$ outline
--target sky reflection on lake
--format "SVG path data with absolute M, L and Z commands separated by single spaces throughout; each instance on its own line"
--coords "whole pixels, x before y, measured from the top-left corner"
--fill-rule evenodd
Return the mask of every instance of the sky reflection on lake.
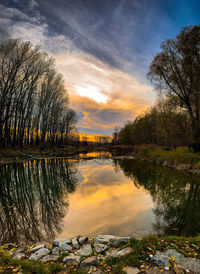
M 128 235 L 137 237 L 141 237 L 148 234 L 190 236 L 200 235 L 200 189 L 199 178 L 191 175 L 182 173 L 172 169 L 123 158 L 105 159 L 94 159 L 86 160 L 79 157 L 75 160 L 63 158 L 51 159 L 44 159 L 4 165 L 0 166 L 0 243 L 13 242 L 33 242 L 53 240 L 57 237 L 72 237 L 78 235 L 94 236 L 98 234 Z
M 69 207 L 63 220 L 63 232 L 58 236 L 62 236 L 89 235 L 105 234 L 124 235 L 130 235 L 139 236 L 148 234 L 152 232 L 152 228 L 153 214 L 152 209 L 153 205 L 151 196 L 142 187 L 138 189 L 134 184 L 132 180 L 126 177 L 121 169 L 116 169 L 111 160 L 80 162 L 78 170 L 80 179 L 76 191 L 69 196 Z

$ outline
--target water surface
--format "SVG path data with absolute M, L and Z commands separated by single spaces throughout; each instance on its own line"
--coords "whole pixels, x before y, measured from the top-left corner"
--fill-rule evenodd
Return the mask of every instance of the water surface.
M 139 237 L 149 234 L 182 235 L 197 235 L 200 231 L 200 186 L 198 177 L 183 174 L 171 169 L 138 162 L 130 159 L 117 160 L 111 159 L 70 160 L 60 158 L 29 161 L 23 163 L 4 165 L 0 166 L 0 242 L 32 242 L 44 240 L 50 240 L 56 237 L 70 237 L 78 235 L 87 235 L 94 236 L 100 234 L 127 235 Z

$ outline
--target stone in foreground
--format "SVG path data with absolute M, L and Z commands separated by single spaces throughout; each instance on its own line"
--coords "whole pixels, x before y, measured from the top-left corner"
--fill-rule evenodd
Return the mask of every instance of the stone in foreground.
M 94 241 L 95 245 L 96 243 L 103 244 L 108 244 L 109 240 L 113 238 L 115 238 L 115 236 L 111 235 L 98 235 Z
M 127 274 L 136 274 L 140 272 L 140 270 L 138 268 L 134 267 L 127 267 L 125 271 Z
M 112 246 L 113 247 L 118 247 L 129 242 L 130 241 L 130 237 L 113 237 L 115 238 L 110 238 L 109 243 L 108 241 L 108 245 Z
M 77 256 L 73 254 L 72 255 L 66 256 L 63 260 L 64 263 L 67 264 L 71 264 L 75 262 L 78 263 L 80 262 L 80 256 Z
M 18 253 L 12 258 L 18 260 L 25 259 L 26 257 L 25 253 L 22 253 L 20 252 Z
M 98 268 L 94 268 L 91 273 L 92 274 L 104 274 L 106 273 L 102 270 Z
M 154 267 L 150 267 L 149 269 L 145 269 L 145 273 L 148 274 L 162 274 L 160 273 L 165 274 L 175 274 L 175 273 L 172 269 L 166 270 L 161 267 L 159 267 L 155 269 L 155 265 Z M 181 273 L 183 273 L 182 271 Z
M 83 262 L 82 260 L 80 267 L 83 268 L 87 268 L 91 266 L 95 266 L 97 264 L 97 260 L 95 256 L 91 256 L 93 257 L 86 258 Z
M 53 241 L 53 243 L 54 246 L 59 246 L 59 244 L 70 244 L 71 242 L 72 241 L 66 238 L 60 238 Z
M 32 260 L 36 261 L 40 259 L 46 255 L 48 255 L 50 252 L 48 248 L 42 248 L 32 254 L 29 258 L 31 260 Z
M 46 262 L 57 261 L 57 260 L 59 257 L 59 255 L 48 255 L 44 257 L 41 259 L 41 262 Z
M 65 252 L 66 251 L 72 251 L 72 247 L 70 245 L 62 243 L 61 244 L 60 242 L 59 247 L 60 250 Z
M 156 264 L 163 266 L 167 266 L 171 260 L 173 256 L 175 260 L 175 263 L 179 265 L 179 268 L 187 269 L 194 272 L 195 273 L 200 273 L 200 259 L 185 257 L 181 254 L 175 250 L 171 249 L 170 249 L 165 252 L 157 252 L 155 256 L 154 254 L 153 260 L 154 260 Z
M 80 249 L 76 252 L 76 255 L 83 256 L 88 256 L 92 254 L 92 248 L 90 244 L 87 244 L 85 245 Z
M 52 254 L 55 255 L 59 255 L 60 254 L 60 250 L 59 247 L 54 247 L 56 248 L 53 248 Z
M 109 247 L 108 246 L 103 244 L 96 243 L 95 242 L 94 247 L 97 253 L 102 253 L 106 251 L 106 249 L 107 251 Z
M 109 251 L 105 254 L 109 257 L 115 258 L 119 257 L 122 257 L 131 253 L 133 250 L 131 247 L 127 247 L 121 250 L 118 249 Z
M 43 244 L 41 244 L 34 247 L 35 248 L 30 249 L 30 253 L 33 253 L 37 251 L 42 248 L 43 248 L 47 247 Z
M 130 237 L 119 237 L 111 235 L 98 235 L 95 240 L 94 243 L 104 244 L 114 247 L 118 247 L 123 244 L 126 244 L 130 239 Z
M 88 237 L 80 236 L 78 240 L 79 244 L 81 244 L 81 245 L 87 241 L 88 239 Z
M 70 241 L 72 242 L 72 246 L 76 249 L 80 248 L 79 247 L 79 244 L 76 238 L 74 238 Z

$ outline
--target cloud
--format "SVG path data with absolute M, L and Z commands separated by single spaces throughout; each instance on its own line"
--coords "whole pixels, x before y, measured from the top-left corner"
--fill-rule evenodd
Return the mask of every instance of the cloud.
M 75 52 L 69 54 L 65 53 L 58 54 L 56 57 L 56 64 L 58 68 L 63 74 L 65 76 L 66 84 L 70 96 L 71 106 L 78 111 L 80 120 L 79 123 L 80 130 L 91 133 L 95 131 L 99 133 L 103 131 L 107 134 L 111 134 L 115 125 L 122 125 L 129 119 L 133 119 L 138 115 L 144 112 L 147 108 L 153 104 L 155 96 L 152 90 L 151 86 L 141 83 L 134 76 L 117 69 L 114 69 L 92 56 L 86 55 L 75 51 Z M 93 85 L 98 90 L 98 94 L 90 90 Z M 77 87 L 84 86 L 84 91 L 82 94 Z M 100 94 L 103 96 L 104 100 L 99 100 Z M 88 115 L 83 115 L 85 111 Z
M 51 55 L 55 58 L 57 68 L 64 76 L 66 84 L 70 97 L 71 106 L 77 111 L 79 118 L 79 122 L 78 126 L 81 132 L 92 133 L 103 133 L 108 135 L 112 134 L 113 128 L 117 125 L 122 125 L 129 119 L 133 119 L 139 114 L 145 111 L 153 102 L 155 97 L 150 86 L 141 82 L 136 75 L 129 73 L 123 69 L 124 66 L 129 67 L 129 63 L 124 61 L 118 50 L 113 45 L 111 41 L 107 40 L 100 44 L 96 32 L 104 23 L 101 18 L 97 18 L 97 23 L 90 28 L 86 28 L 80 24 L 81 20 L 77 21 L 78 15 L 63 17 L 71 30 L 74 30 L 73 37 L 65 35 L 64 33 L 52 32 L 47 18 L 37 9 L 40 7 L 36 1 L 29 1 L 26 9 L 21 10 L 0 5 L 0 21 L 3 28 L 7 30 L 4 36 L 8 35 L 13 38 L 21 37 L 25 40 L 30 40 L 36 45 L 40 45 L 42 49 Z M 117 5 L 112 15 L 118 18 L 123 11 L 123 2 L 121 5 Z M 100 55 L 84 48 L 89 45 L 99 53 L 102 51 Z M 85 45 L 82 49 L 76 45 L 80 38 Z M 106 59 L 106 53 L 111 59 L 115 60 L 116 65 Z M 31 10 L 32 16 L 28 16 L 27 9 Z M 88 35 L 88 30 L 93 33 Z M 85 40 L 86 35 L 89 37 Z
M 38 2 L 35 0 L 29 0 L 28 7 L 30 10 L 33 10 L 39 6 Z

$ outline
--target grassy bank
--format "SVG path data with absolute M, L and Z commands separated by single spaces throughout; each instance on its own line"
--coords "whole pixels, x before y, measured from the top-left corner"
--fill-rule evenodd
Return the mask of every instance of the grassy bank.
M 174 249 L 181 253 L 187 257 L 191 257 L 200 259 L 200 237 L 191 238 L 177 237 L 167 237 L 159 238 L 155 236 L 149 236 L 139 240 L 132 238 L 129 243 L 121 247 L 122 248 L 129 246 L 133 248 L 133 252 L 121 258 L 115 258 L 111 259 L 105 256 L 106 258 L 95 267 L 102 270 L 106 273 L 126 273 L 125 271 L 128 266 L 137 267 L 140 271 L 145 273 L 145 270 L 153 268 L 160 270 L 161 273 L 165 269 L 154 264 L 152 257 L 157 251 L 165 251 L 168 249 Z M 58 258 L 57 262 L 46 263 L 29 261 L 30 260 L 15 260 L 9 255 L 7 250 L 6 252 L 5 247 L 1 247 L 0 256 L 0 272 L 5 273 L 19 273 L 20 270 L 23 273 L 57 273 L 61 271 L 67 271 L 67 273 L 88 273 L 90 269 L 80 269 L 78 264 L 74 264 L 63 267 L 62 260 L 67 254 L 63 254 Z M 169 267 L 172 271 L 176 266 L 176 262 L 173 260 Z
M 179 147 L 176 149 L 172 149 L 168 147 L 147 146 L 141 146 L 139 147 L 135 147 L 133 150 L 136 154 L 144 156 L 150 158 L 154 160 L 164 160 L 182 164 L 195 164 L 199 166 L 200 168 L 200 153 L 194 153 L 190 151 L 189 152 L 189 148 L 183 147 Z
M 152 145 L 148 145 L 130 146 L 125 145 L 123 146 L 115 146 L 112 150 L 112 155 L 116 156 L 123 155 L 128 155 L 133 157 L 134 159 L 142 161 L 160 165 L 168 167 L 174 168 L 180 171 L 187 171 L 196 175 L 200 175 L 200 152 L 198 153 L 191 152 L 188 147 L 178 147 L 177 149 L 173 149 L 168 147 L 164 147 Z

